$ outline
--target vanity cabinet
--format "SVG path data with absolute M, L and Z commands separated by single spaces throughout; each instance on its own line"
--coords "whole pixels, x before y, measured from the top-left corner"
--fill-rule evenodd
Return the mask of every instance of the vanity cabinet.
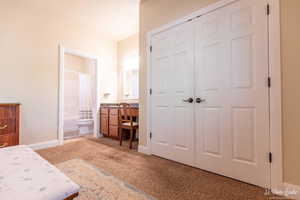
M 101 134 L 105 135 L 103 136 L 108 136 L 109 130 L 109 116 L 108 112 L 109 114 L 109 109 L 107 108 L 101 108 L 100 111 L 100 116 L 101 114 L 100 121 L 100 130 Z
M 118 125 L 119 117 L 119 111 L 118 104 L 101 104 L 100 109 L 100 134 L 101 134 L 106 137 L 109 137 L 115 139 L 119 139 L 119 129 Z M 133 111 L 133 114 L 137 120 L 138 116 L 138 107 L 135 107 Z
M 109 111 L 109 137 L 110 137 L 114 138 L 119 139 L 118 122 L 119 109 L 117 108 L 110 108 Z
M 101 108 L 100 109 L 100 130 L 101 134 L 107 137 L 111 137 L 112 138 L 117 139 L 119 138 L 118 125 L 118 111 L 119 113 L 117 106 L 116 108 L 108 107 L 103 107 Z

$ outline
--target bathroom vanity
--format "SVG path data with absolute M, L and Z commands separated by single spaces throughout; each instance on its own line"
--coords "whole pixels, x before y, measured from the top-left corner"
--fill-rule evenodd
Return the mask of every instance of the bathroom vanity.
M 103 136 L 115 139 L 119 139 L 118 117 L 119 115 L 119 104 L 115 103 L 111 104 L 106 103 L 100 105 L 100 134 L 104 135 Z M 131 105 L 133 109 L 133 114 L 136 121 L 138 120 L 139 110 L 139 105 L 136 103 L 132 103 Z

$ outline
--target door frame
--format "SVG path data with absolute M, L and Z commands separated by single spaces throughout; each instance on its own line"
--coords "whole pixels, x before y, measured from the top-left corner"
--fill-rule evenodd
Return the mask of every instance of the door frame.
M 283 179 L 283 170 L 282 147 L 282 97 L 281 74 L 281 59 L 280 26 L 280 0 L 266 0 L 266 7 L 268 3 L 271 10 L 269 17 L 269 77 L 271 78 L 272 82 L 269 92 L 270 120 L 270 152 L 272 152 L 272 163 L 270 169 L 270 189 L 273 191 L 281 190 L 284 188 Z M 147 82 L 146 115 L 147 115 L 146 124 L 147 145 L 140 147 L 140 151 L 152 155 L 150 134 L 151 132 L 151 98 L 150 91 L 152 83 L 151 82 L 151 38 L 156 34 L 186 22 L 191 19 L 215 10 L 240 0 L 220 0 L 184 17 L 167 24 L 148 32 L 147 35 L 146 54 L 147 60 Z
M 64 78 L 65 59 L 64 58 L 65 54 L 67 54 L 84 58 L 88 59 L 95 60 L 96 64 L 95 69 L 95 78 L 96 86 L 94 90 L 95 94 L 96 102 L 96 112 L 94 118 L 94 137 L 98 138 L 100 135 L 99 136 L 100 123 L 99 116 L 100 100 L 98 92 L 99 90 L 99 78 L 100 64 L 100 60 L 98 56 L 91 55 L 80 51 L 64 47 L 62 44 L 59 44 L 59 92 L 58 119 L 59 117 L 58 124 L 58 140 L 60 145 L 63 145 L 64 141 L 64 133 L 63 129 L 64 125 Z

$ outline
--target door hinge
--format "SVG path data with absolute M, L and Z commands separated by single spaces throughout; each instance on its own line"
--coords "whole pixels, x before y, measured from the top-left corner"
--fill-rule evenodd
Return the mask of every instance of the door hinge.
M 150 139 L 152 139 L 152 132 L 150 132 Z
M 150 92 L 150 95 L 152 95 L 152 87 L 149 92 Z
M 154 47 L 150 46 L 150 52 L 152 52 L 153 48 Z
M 268 3 L 267 8 L 267 15 L 270 15 L 270 5 Z
M 271 77 L 268 77 L 268 87 L 271 88 Z
M 272 153 L 270 151 L 269 153 L 269 163 L 272 163 L 273 159 Z

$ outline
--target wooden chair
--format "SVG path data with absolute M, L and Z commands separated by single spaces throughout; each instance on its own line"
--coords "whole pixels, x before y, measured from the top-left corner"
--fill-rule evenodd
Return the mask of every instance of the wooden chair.
M 133 139 L 134 139 L 136 134 L 136 130 L 138 129 L 138 123 L 133 121 L 132 108 L 130 104 L 126 103 L 120 103 L 119 106 L 119 131 L 120 135 L 119 136 L 120 142 L 120 146 L 122 145 L 123 135 L 123 129 L 130 130 L 130 144 L 129 148 L 132 149 L 132 145 Z

